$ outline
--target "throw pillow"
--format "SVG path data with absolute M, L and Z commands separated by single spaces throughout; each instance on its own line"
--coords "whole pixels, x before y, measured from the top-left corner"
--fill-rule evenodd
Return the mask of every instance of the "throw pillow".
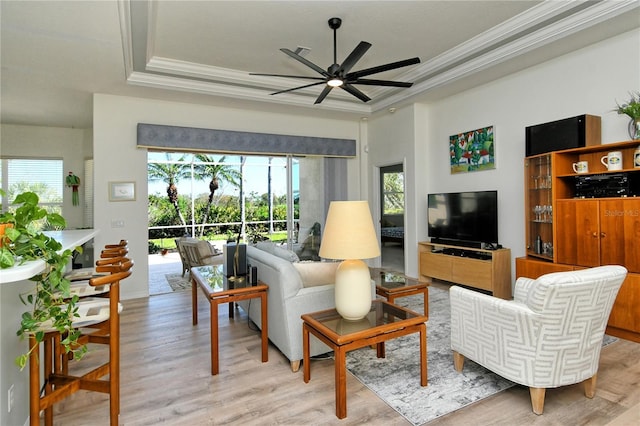
M 337 267 L 341 263 L 337 262 L 300 262 L 292 264 L 300 274 L 303 287 L 310 287 L 336 283 L 335 282 L 335 276 Z
M 272 254 L 290 262 L 297 262 L 300 260 L 297 254 L 289 250 L 283 248 L 276 245 L 274 245 L 272 251 L 273 249 Z
M 268 241 L 260 241 L 255 244 L 255 247 L 268 253 L 269 253 L 273 254 L 273 250 L 275 246 L 274 242 Z

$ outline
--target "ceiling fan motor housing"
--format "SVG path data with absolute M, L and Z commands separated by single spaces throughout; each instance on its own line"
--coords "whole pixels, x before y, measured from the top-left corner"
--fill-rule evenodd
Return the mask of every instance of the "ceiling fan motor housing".
M 330 18 L 328 21 L 329 27 L 333 30 L 340 28 L 342 20 L 340 18 L 334 17 L 335 18 Z

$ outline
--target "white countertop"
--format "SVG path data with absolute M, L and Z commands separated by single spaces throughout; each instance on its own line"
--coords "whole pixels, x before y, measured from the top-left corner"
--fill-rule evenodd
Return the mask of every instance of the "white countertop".
M 80 229 L 76 230 L 50 231 L 44 233 L 52 237 L 62 244 L 63 250 L 72 249 L 85 243 L 93 238 L 98 232 L 98 230 L 92 229 Z M 39 273 L 44 269 L 44 261 L 38 260 L 28 262 L 22 265 L 6 269 L 0 269 L 0 284 L 16 282 L 16 281 L 27 280 Z

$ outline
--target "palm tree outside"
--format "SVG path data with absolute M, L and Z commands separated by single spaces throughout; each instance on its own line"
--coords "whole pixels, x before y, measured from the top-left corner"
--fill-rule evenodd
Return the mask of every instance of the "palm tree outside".
M 171 162 L 171 155 L 166 152 L 167 163 L 148 163 L 148 179 L 151 181 L 161 181 L 167 184 L 167 195 L 170 202 L 173 206 L 176 212 L 178 218 L 185 229 L 185 234 L 188 233 L 187 225 L 178 203 L 178 194 L 177 183 L 182 179 L 190 179 L 191 175 L 190 166 L 181 162 L 185 159 L 181 156 L 178 162 Z
M 224 164 L 227 156 L 222 156 L 218 161 L 212 156 L 204 154 L 196 154 L 194 158 L 201 163 L 194 163 L 194 177 L 197 179 L 205 180 L 210 178 L 209 187 L 209 194 L 205 211 L 202 220 L 202 225 L 200 231 L 200 235 L 202 238 L 208 220 L 215 192 L 219 188 L 221 181 L 226 181 L 234 187 L 240 188 L 242 179 L 241 173 L 233 166 Z

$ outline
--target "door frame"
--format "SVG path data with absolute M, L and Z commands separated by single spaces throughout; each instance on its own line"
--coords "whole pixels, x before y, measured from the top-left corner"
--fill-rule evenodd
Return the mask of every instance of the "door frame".
M 381 169 L 387 167 L 397 165 L 402 165 L 402 172 L 405 178 L 406 178 L 406 157 L 404 157 L 400 160 L 390 161 L 373 165 L 372 181 L 372 188 L 376 189 L 372 191 L 373 213 L 374 224 L 381 249 L 382 249 L 381 234 L 382 203 L 381 196 Z M 406 187 L 406 179 L 403 178 L 404 203 L 403 204 L 403 225 L 406 229 L 406 206 L 407 200 Z M 403 257 L 403 267 L 406 272 L 407 264 L 406 256 L 407 248 L 407 239 L 406 236 L 403 240 L 403 250 L 405 254 Z M 373 267 L 381 267 L 382 261 L 382 252 L 380 256 L 371 261 Z

